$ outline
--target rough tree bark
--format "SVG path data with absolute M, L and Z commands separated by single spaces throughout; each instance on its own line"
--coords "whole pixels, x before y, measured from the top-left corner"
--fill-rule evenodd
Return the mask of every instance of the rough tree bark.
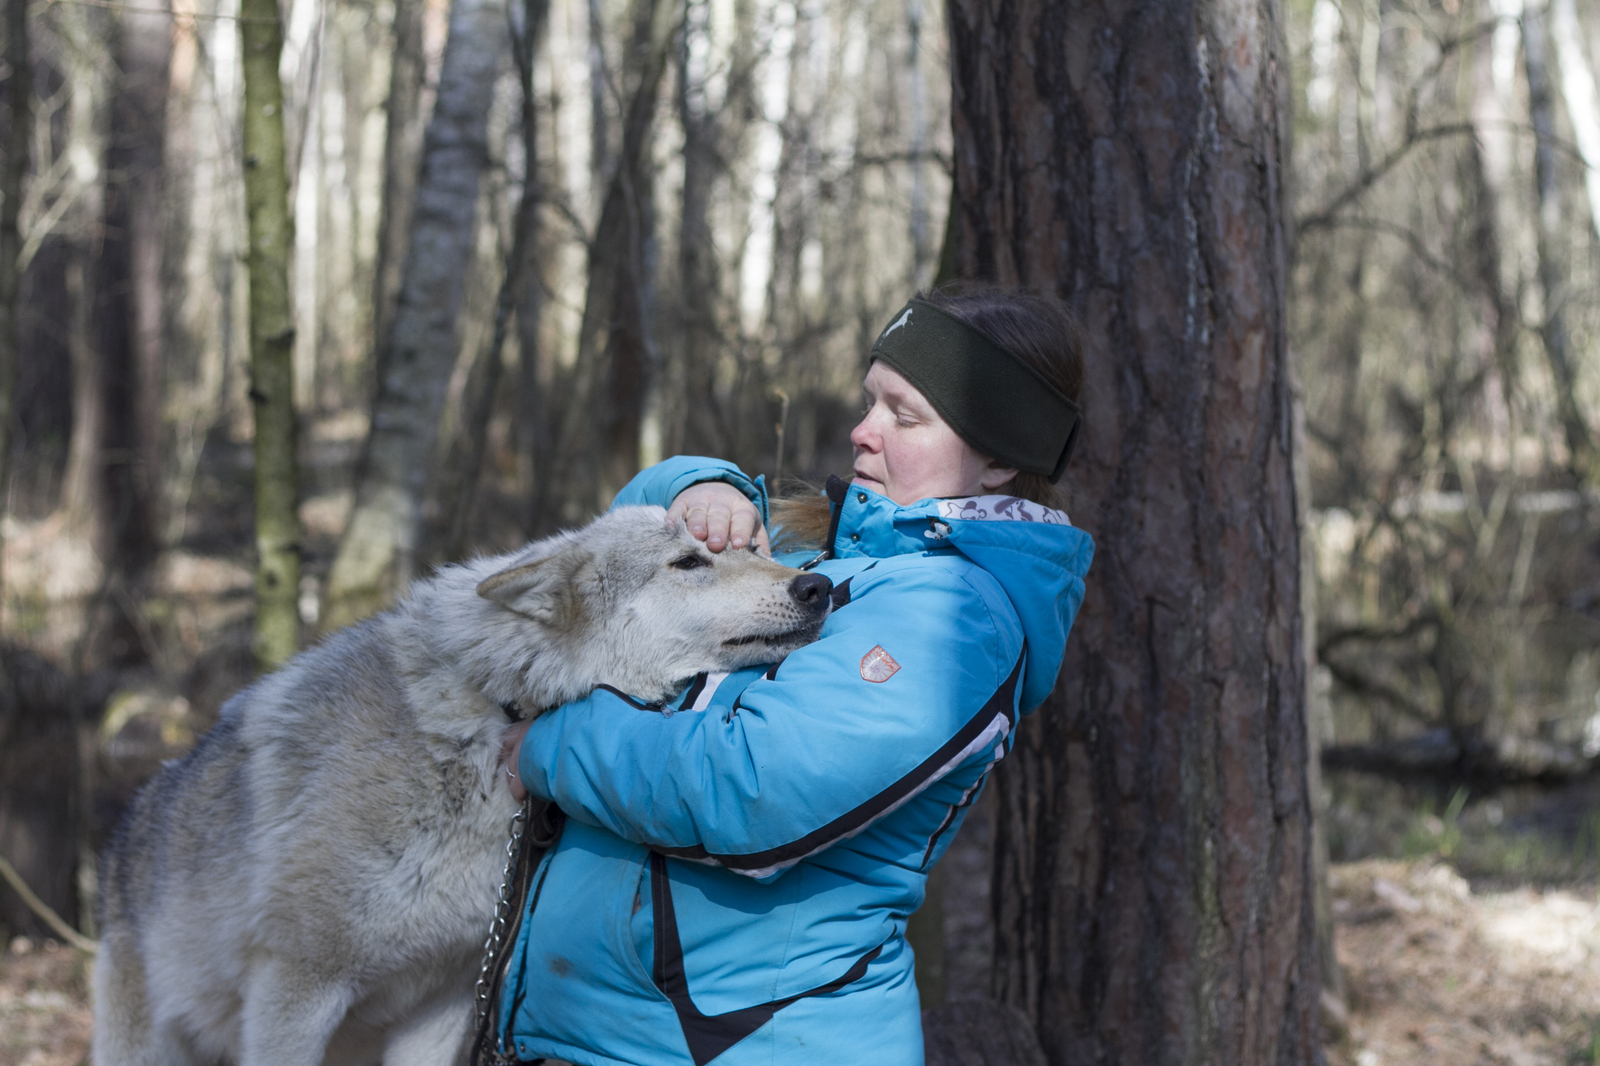
M 352 514 L 329 577 L 323 624 L 331 630 L 386 607 L 411 579 L 418 547 L 421 505 L 446 387 L 457 353 L 457 321 L 474 248 L 476 211 L 482 174 L 488 162 L 487 121 L 506 37 L 505 8 L 496 0 L 454 0 L 434 108 L 425 136 L 420 176 L 402 284 L 384 368 L 379 383 Z
M 279 66 L 284 35 L 276 0 L 242 0 L 240 26 L 244 89 L 243 124 L 244 173 L 248 222 L 249 326 L 254 433 L 257 570 L 256 575 L 256 617 L 253 649 L 258 667 L 266 669 L 283 663 L 299 649 L 298 589 L 300 543 L 293 360 L 294 320 L 288 280 L 294 241 L 283 112 L 283 94 Z
M 1027 723 L 998 776 L 995 993 L 1033 1018 L 1051 1063 L 1259 1065 L 1316 1061 L 1317 974 L 1298 544 L 1284 304 L 1282 45 L 1278 6 L 1271 0 L 1128 0 L 1087 4 L 951 0 L 959 273 L 1053 290 L 1079 307 L 1089 336 L 1085 434 L 1069 476 L 1074 520 L 1095 533 L 1099 551 L 1056 695 Z

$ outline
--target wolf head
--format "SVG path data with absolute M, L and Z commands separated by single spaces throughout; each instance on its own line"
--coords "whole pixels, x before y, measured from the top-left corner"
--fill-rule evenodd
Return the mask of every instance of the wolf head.
M 603 683 L 648 701 L 669 696 L 696 673 L 737 669 L 775 661 L 816 638 L 830 606 L 828 578 L 779 565 L 751 550 L 711 552 L 657 506 L 616 508 L 583 528 L 542 540 L 515 554 L 469 565 L 482 575 L 475 590 L 485 611 L 483 635 L 468 657 L 475 677 L 490 696 L 532 710 L 575 699 Z

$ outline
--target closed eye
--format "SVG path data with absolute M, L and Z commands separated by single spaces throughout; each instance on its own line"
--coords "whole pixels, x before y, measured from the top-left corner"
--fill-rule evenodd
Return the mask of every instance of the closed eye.
M 669 564 L 673 568 L 686 571 L 712 565 L 710 561 L 697 554 L 692 553 L 683 556 Z

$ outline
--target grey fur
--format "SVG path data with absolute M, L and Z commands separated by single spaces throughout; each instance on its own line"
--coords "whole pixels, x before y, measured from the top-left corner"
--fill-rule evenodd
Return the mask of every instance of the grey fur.
M 664 698 L 695 673 L 771 662 L 816 636 L 826 606 L 800 604 L 790 592 L 797 573 L 747 551 L 712 554 L 655 508 L 624 508 L 518 552 L 443 568 L 394 609 L 337 633 L 229 700 L 220 722 L 185 759 L 168 766 L 138 795 L 105 858 L 101 949 L 95 969 L 94 1062 L 101 1066 L 367 1064 L 435 1066 L 464 1059 L 477 957 L 490 919 L 513 801 L 496 763 L 509 703 L 534 711 L 564 703 L 606 683 L 644 699 Z

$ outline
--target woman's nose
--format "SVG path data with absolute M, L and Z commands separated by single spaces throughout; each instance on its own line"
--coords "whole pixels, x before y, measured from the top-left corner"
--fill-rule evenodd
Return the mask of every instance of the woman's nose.
M 873 450 L 872 443 L 875 436 L 869 426 L 870 418 L 870 413 L 851 430 L 849 439 L 854 446 L 867 450 Z

